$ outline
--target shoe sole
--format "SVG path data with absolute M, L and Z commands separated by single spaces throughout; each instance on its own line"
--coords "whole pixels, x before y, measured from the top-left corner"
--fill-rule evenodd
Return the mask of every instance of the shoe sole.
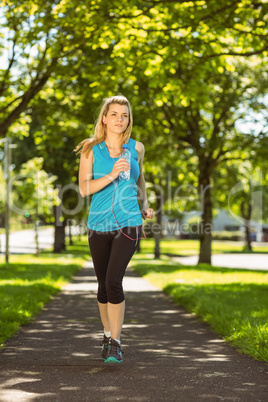
M 107 358 L 104 362 L 105 363 L 121 363 L 123 362 L 118 360 L 114 357 L 111 356 Z

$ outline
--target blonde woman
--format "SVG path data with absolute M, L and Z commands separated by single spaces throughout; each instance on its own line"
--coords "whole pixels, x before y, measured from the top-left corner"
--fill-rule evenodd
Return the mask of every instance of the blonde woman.
M 125 312 L 125 300 L 122 283 L 126 268 L 130 260 L 137 248 L 142 234 L 142 214 L 145 219 L 154 217 L 154 212 L 148 205 L 143 169 L 144 147 L 142 143 L 130 138 L 131 134 L 133 119 L 129 101 L 123 96 L 114 96 L 104 100 L 96 125 L 93 139 L 87 139 L 81 142 L 75 150 L 81 153 L 79 176 L 79 187 L 82 197 L 93 194 L 88 219 L 88 236 L 90 249 L 98 284 L 98 290 L 97 297 L 101 320 L 104 328 L 104 335 L 101 354 L 106 363 L 122 363 L 122 355 L 120 338 Z M 125 159 L 119 158 L 123 144 L 128 144 L 131 154 L 131 161 L 130 166 Z M 128 182 L 119 178 L 120 172 L 130 170 L 130 178 Z M 141 210 L 140 210 L 137 197 L 138 193 Z

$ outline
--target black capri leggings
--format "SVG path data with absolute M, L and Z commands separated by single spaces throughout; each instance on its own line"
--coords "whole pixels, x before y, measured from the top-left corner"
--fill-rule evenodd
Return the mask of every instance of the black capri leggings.
M 125 297 L 124 296 L 122 284 L 123 278 L 128 264 L 138 246 L 142 232 L 142 225 L 140 226 L 121 228 L 122 232 L 118 230 L 107 232 L 100 232 L 89 229 L 88 236 L 89 246 L 98 283 L 98 287 L 97 300 L 101 303 L 107 303 L 118 304 L 124 301 Z M 138 240 L 132 240 L 125 236 L 123 233 L 132 238 Z

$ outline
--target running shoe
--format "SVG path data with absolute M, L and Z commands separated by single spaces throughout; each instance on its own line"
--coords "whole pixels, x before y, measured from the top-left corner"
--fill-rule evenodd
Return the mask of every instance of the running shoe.
M 105 360 L 107 357 L 108 353 L 108 349 L 109 341 L 111 338 L 107 337 L 106 336 L 104 333 L 104 337 L 102 342 L 101 343 L 102 348 L 101 353 L 102 358 Z
M 108 354 L 107 357 L 104 362 L 107 363 L 122 363 L 123 359 L 122 358 L 122 352 L 120 344 L 115 340 L 111 338 L 109 340 L 108 350 Z

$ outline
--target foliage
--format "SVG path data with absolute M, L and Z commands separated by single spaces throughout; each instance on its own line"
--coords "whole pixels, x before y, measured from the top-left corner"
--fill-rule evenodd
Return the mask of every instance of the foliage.
M 249 109 L 265 111 L 263 103 L 258 97 L 265 92 L 267 77 L 265 63 L 262 58 L 255 57 L 249 62 L 244 58 L 230 57 L 239 55 L 238 48 L 229 49 L 236 43 L 229 36 L 232 30 L 238 29 L 236 15 L 248 17 L 247 4 L 243 4 L 243 12 L 237 9 L 238 4 L 222 4 L 211 2 L 205 4 L 187 3 L 187 10 L 194 8 L 194 29 L 189 22 L 189 15 L 184 15 L 182 6 L 168 3 L 169 14 L 165 14 L 164 5 L 154 12 L 157 28 L 150 22 L 141 29 L 147 33 L 143 39 L 143 47 L 138 39 L 132 46 L 119 46 L 119 51 L 125 54 L 123 73 L 125 77 L 124 89 L 128 90 L 130 79 L 135 89 L 132 94 L 134 98 L 143 99 L 138 110 L 142 113 L 137 122 L 141 138 L 146 144 L 148 163 L 146 167 L 146 179 L 165 190 L 167 181 L 167 172 L 173 179 L 171 196 L 164 191 L 165 198 L 172 207 L 166 208 L 174 218 L 178 209 L 187 212 L 187 208 L 196 208 L 198 195 L 202 214 L 202 226 L 200 260 L 210 262 L 211 243 L 211 233 L 206 233 L 206 229 L 212 226 L 213 201 L 219 196 L 213 186 L 213 176 L 226 160 L 245 159 L 247 155 L 246 150 L 262 138 L 267 136 L 265 131 L 261 128 L 259 133 L 241 133 L 235 126 L 236 121 L 243 118 Z M 221 24 L 216 25 L 211 11 L 218 11 L 217 20 L 220 14 Z M 240 44 L 254 32 L 253 25 L 251 32 L 239 38 Z M 174 195 L 184 186 L 185 190 L 180 192 L 181 197 L 177 201 Z M 179 28 L 183 16 L 185 32 Z M 219 37 L 227 39 L 225 44 L 218 39 Z M 225 53 L 229 57 L 214 57 Z M 178 25 L 174 20 L 170 23 L 176 14 Z M 206 25 L 206 29 L 202 30 L 199 25 Z M 209 41 L 201 35 L 208 35 Z M 136 60 L 136 53 L 141 57 Z M 190 184 L 194 191 L 189 190 Z
M 225 230 L 227 231 L 218 231 L 212 232 L 212 235 L 213 239 L 218 240 L 224 240 L 235 241 L 239 241 L 244 238 L 244 232 L 240 231 L 229 231 Z
M 0 212 L 1 214 L 4 210 L 5 202 L 5 186 L 4 173 L 2 168 L 0 166 Z
M 153 284 L 159 287 L 172 296 L 179 305 L 185 307 L 210 325 L 213 330 L 243 353 L 249 354 L 256 359 L 268 362 L 268 342 L 267 321 L 268 307 L 266 293 L 268 289 L 268 273 L 261 271 L 238 270 L 215 267 L 206 264 L 202 264 L 195 267 L 189 266 L 185 267 L 166 259 L 153 264 L 151 260 L 144 255 L 137 260 L 134 256 L 133 268 Z
M 222 0 L 176 2 L 172 0 L 146 1 L 128 1 L 86 0 L 82 3 L 77 0 L 50 2 L 28 0 L 24 2 L 7 0 L 3 9 L 3 34 L 0 40 L 8 61 L 0 71 L 1 118 L 0 123 L 0 137 L 8 133 L 19 138 L 29 135 L 24 143 L 35 143 L 32 156 L 27 148 L 27 157 L 40 156 L 44 158 L 44 170 L 58 176 L 57 186 L 77 183 L 78 160 L 71 151 L 78 141 L 91 134 L 96 109 L 103 97 L 121 92 L 129 97 L 134 107 L 135 138 L 144 142 L 146 149 L 145 173 L 147 181 L 151 183 L 150 200 L 160 211 L 166 200 L 165 211 L 172 217 L 181 217 L 182 213 L 201 204 L 201 189 L 214 184 L 216 170 L 227 160 L 247 157 L 246 149 L 255 144 L 267 144 L 267 133 L 262 131 L 245 135 L 235 128 L 235 122 L 253 109 L 263 113 L 259 95 L 265 95 L 267 84 L 266 66 L 268 45 L 267 38 L 267 3 L 260 1 L 241 0 L 234 2 Z M 211 224 L 214 199 L 220 198 L 216 187 L 206 193 L 203 224 Z M 76 191 L 68 189 L 61 198 L 66 211 L 75 210 L 80 201 Z M 210 236 L 201 238 L 202 259 L 210 260 Z M 157 199 L 160 191 L 164 200 L 160 207 Z
M 4 341 L 14 335 L 21 325 L 30 322 L 34 317 L 53 296 L 70 280 L 75 272 L 79 269 L 84 261 L 83 256 L 83 250 L 79 250 L 79 255 L 76 255 L 76 251 L 72 256 L 72 250 L 69 250 L 69 254 L 65 256 L 53 255 L 53 256 L 48 253 L 42 253 L 38 259 L 30 255 L 18 256 L 12 256 L 10 265 L 0 264 L 0 346 L 3 346 Z
M 28 216 L 31 215 L 33 221 L 35 222 L 39 219 L 44 219 L 48 222 L 53 220 L 53 214 L 52 207 L 59 202 L 57 192 L 54 188 L 53 184 L 56 180 L 56 176 L 49 175 L 42 169 L 43 159 L 37 157 L 27 161 L 23 164 L 19 175 L 15 176 L 13 181 L 15 190 L 17 197 L 16 204 L 11 205 L 14 212 L 27 214 Z
M 161 252 L 164 256 L 165 254 L 172 255 L 180 255 L 184 256 L 191 255 L 197 255 L 199 250 L 199 244 L 197 240 L 181 240 L 169 238 L 170 239 L 162 239 L 161 244 Z M 243 242 L 237 241 L 230 244 L 229 242 L 213 240 L 212 243 L 212 250 L 213 254 L 230 253 L 240 253 L 244 252 L 243 246 Z M 153 251 L 154 245 L 152 239 L 143 239 L 141 242 L 141 249 L 142 253 L 146 254 L 152 258 L 153 258 Z M 255 245 L 252 250 L 256 253 L 268 253 L 268 246 L 259 246 Z

